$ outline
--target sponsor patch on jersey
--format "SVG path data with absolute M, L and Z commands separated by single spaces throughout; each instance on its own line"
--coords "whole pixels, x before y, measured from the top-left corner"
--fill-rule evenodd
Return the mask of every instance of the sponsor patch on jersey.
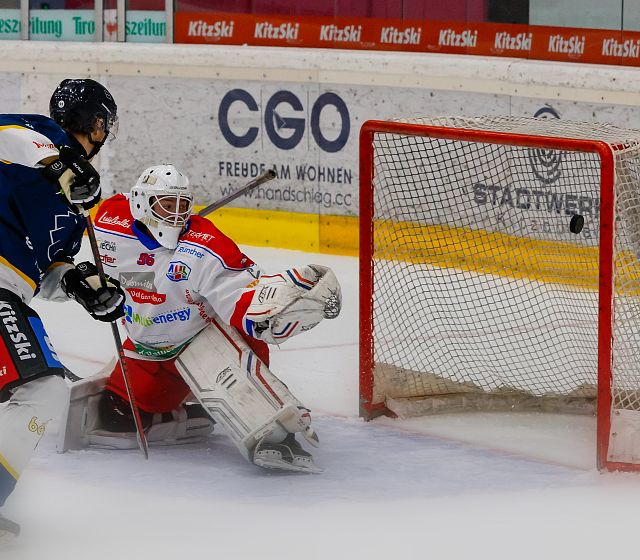
M 191 311 L 191 308 L 183 308 L 153 316 L 144 316 L 134 312 L 132 307 L 129 305 L 124 305 L 125 316 L 125 320 L 130 323 L 137 323 L 144 327 L 148 327 L 157 324 L 163 324 L 175 322 L 184 322 L 189 320 Z
M 129 294 L 132 300 L 137 303 L 142 304 L 147 304 L 158 305 L 162 304 L 166 302 L 167 295 L 165 294 L 152 292 L 137 288 L 126 288 L 126 290 Z
M 97 223 L 118 226 L 125 228 L 130 228 L 132 224 L 131 220 L 125 217 L 121 218 L 119 215 L 113 216 L 102 215 L 98 218 Z
M 116 267 L 116 258 L 112 256 L 104 254 L 100 254 L 100 259 L 105 266 L 110 267 Z
M 136 288 L 152 292 L 156 291 L 155 282 L 155 274 L 152 272 L 123 272 L 119 274 L 119 280 L 123 289 Z
M 181 261 L 171 261 L 169 264 L 169 268 L 166 274 L 167 278 L 174 282 L 184 281 L 188 279 L 191 273 L 191 268 L 185 263 Z
M 180 245 L 177 251 L 178 253 L 182 253 L 194 256 L 199 259 L 203 258 L 205 254 L 204 252 L 200 251 L 195 248 L 189 247 L 187 247 Z
M 117 246 L 115 241 L 111 240 L 103 239 L 99 238 L 97 239 L 98 245 L 100 250 L 104 251 L 115 252 L 117 251 Z

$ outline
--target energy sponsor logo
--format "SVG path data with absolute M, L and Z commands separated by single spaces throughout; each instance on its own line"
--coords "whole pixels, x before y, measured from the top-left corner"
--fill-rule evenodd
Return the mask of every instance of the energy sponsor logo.
M 418 27 L 410 27 L 402 29 L 392 26 L 382 27 L 380 34 L 380 43 L 385 44 L 412 45 L 419 45 L 421 40 L 422 28 Z
M 497 52 L 501 52 L 506 50 L 519 51 L 530 51 L 532 46 L 532 33 L 528 32 L 523 32 L 513 35 L 508 32 L 496 32 L 494 40 L 494 50 Z
M 220 103 L 218 111 L 218 122 L 222 135 L 229 144 L 237 148 L 246 148 L 255 142 L 262 127 L 258 123 L 243 130 L 238 130 L 237 126 L 232 130 L 230 123 L 230 113 L 233 105 L 234 113 L 239 112 L 236 122 L 248 122 L 251 114 L 255 114 L 256 120 L 264 121 L 264 129 L 270 142 L 280 150 L 292 150 L 300 144 L 305 136 L 307 126 L 316 145 L 325 152 L 334 153 L 342 150 L 348 141 L 350 133 L 350 115 L 345 101 L 334 92 L 324 92 L 314 101 L 309 112 L 297 95 L 287 90 L 280 90 L 267 99 L 265 104 L 259 104 L 251 93 L 243 89 L 233 89 L 226 93 Z M 336 138 L 333 121 L 328 131 L 323 130 L 328 126 L 320 119 L 325 110 L 336 112 L 339 125 L 339 131 Z M 307 124 L 307 114 L 311 115 Z
M 626 58 L 640 58 L 640 39 L 632 40 L 634 39 L 627 39 L 623 41 L 619 41 L 615 38 L 603 39 L 602 46 L 602 55 L 607 57 Z
M 254 29 L 254 38 L 259 39 L 297 40 L 299 35 L 300 24 L 287 22 L 276 25 L 269 22 L 256 22 Z
M 548 53 L 557 53 L 571 55 L 584 55 L 586 37 L 583 35 L 575 35 L 568 37 L 561 34 L 554 34 L 549 37 L 548 46 Z
M 209 23 L 203 20 L 194 20 L 189 22 L 187 36 L 192 37 L 203 37 L 209 39 L 228 39 L 233 38 L 234 32 L 234 26 L 235 22 L 232 20 L 221 20 L 213 23 Z
M 476 30 L 466 29 L 460 32 L 456 32 L 455 30 L 449 28 L 440 30 L 438 41 L 438 46 L 454 47 L 475 48 L 477 45 L 478 31 Z
M 320 25 L 319 41 L 342 42 L 360 42 L 362 35 L 362 25 L 348 25 L 341 27 L 334 24 L 329 25 Z
M 144 327 L 148 327 L 159 324 L 166 324 L 174 322 L 185 322 L 189 320 L 191 311 L 191 308 L 184 308 L 156 315 L 152 316 L 145 316 L 138 313 L 134 312 L 132 306 L 126 304 L 124 307 L 126 322 L 138 324 Z
M 134 288 L 127 288 L 126 290 L 129 294 L 132 300 L 137 303 L 142 304 L 160 305 L 166 302 L 167 295 L 162 293 L 150 292 L 142 289 Z
M 155 276 L 153 272 L 122 272 L 119 276 L 119 280 L 123 289 L 136 288 L 152 292 L 156 292 L 155 280 Z
M 185 263 L 181 261 L 171 261 L 169 264 L 169 268 L 166 274 L 167 278 L 174 282 L 179 282 L 188 279 L 191 273 L 191 268 Z

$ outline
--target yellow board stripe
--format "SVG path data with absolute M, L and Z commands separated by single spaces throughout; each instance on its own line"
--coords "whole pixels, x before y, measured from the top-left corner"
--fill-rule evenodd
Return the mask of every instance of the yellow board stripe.
M 375 236 L 377 240 L 391 237 L 395 239 L 394 249 L 386 251 L 380 241 L 374 254 L 375 258 L 425 264 L 515 278 L 525 278 L 537 281 L 558 283 L 588 290 L 597 290 L 599 282 L 599 249 L 568 243 L 532 239 L 479 230 L 441 226 L 426 226 L 408 222 L 381 222 L 375 224 Z M 354 216 L 337 216 L 236 208 L 222 208 L 208 216 L 223 232 L 239 244 L 350 256 L 359 256 L 359 218 Z M 632 253 L 624 252 L 616 256 L 616 293 L 627 295 L 640 295 L 640 265 Z
M 18 274 L 24 281 L 28 283 L 31 288 L 35 291 L 36 287 L 36 283 L 28 276 L 13 265 L 9 261 L 4 258 L 0 256 L 0 263 L 6 266 Z
M 19 474 L 13 469 L 5 458 L 0 453 L 0 465 L 5 468 L 5 470 L 16 480 L 20 479 L 19 478 Z

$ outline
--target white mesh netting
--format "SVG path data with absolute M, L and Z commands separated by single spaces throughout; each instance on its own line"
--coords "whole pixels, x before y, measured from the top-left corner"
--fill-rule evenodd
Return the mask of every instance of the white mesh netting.
M 600 159 L 596 153 L 528 148 L 523 146 L 435 138 L 405 134 L 376 133 L 373 148 L 373 299 L 374 403 L 381 402 L 402 415 L 462 407 L 490 407 L 518 405 L 591 410 L 587 400 L 595 398 L 598 379 L 598 287 L 600 224 Z M 611 145 L 615 156 L 615 208 L 613 358 L 613 407 L 640 410 L 640 271 L 636 257 L 640 254 L 640 132 L 602 124 L 506 117 L 476 118 L 441 117 L 402 121 L 407 123 L 548 137 L 599 140 Z M 578 235 L 568 231 L 572 215 L 584 215 L 584 228 Z

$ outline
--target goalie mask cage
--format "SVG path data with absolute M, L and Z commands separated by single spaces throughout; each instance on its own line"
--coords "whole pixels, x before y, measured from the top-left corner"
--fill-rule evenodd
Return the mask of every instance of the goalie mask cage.
M 401 417 L 462 410 L 529 410 L 597 413 L 597 464 L 600 469 L 640 470 L 640 141 L 640 132 L 602 124 L 515 117 L 439 117 L 387 122 L 370 120 L 362 126 L 360 140 L 360 381 L 361 415 L 368 418 L 391 411 Z M 569 230 L 572 215 L 584 216 L 584 228 L 578 233 Z

